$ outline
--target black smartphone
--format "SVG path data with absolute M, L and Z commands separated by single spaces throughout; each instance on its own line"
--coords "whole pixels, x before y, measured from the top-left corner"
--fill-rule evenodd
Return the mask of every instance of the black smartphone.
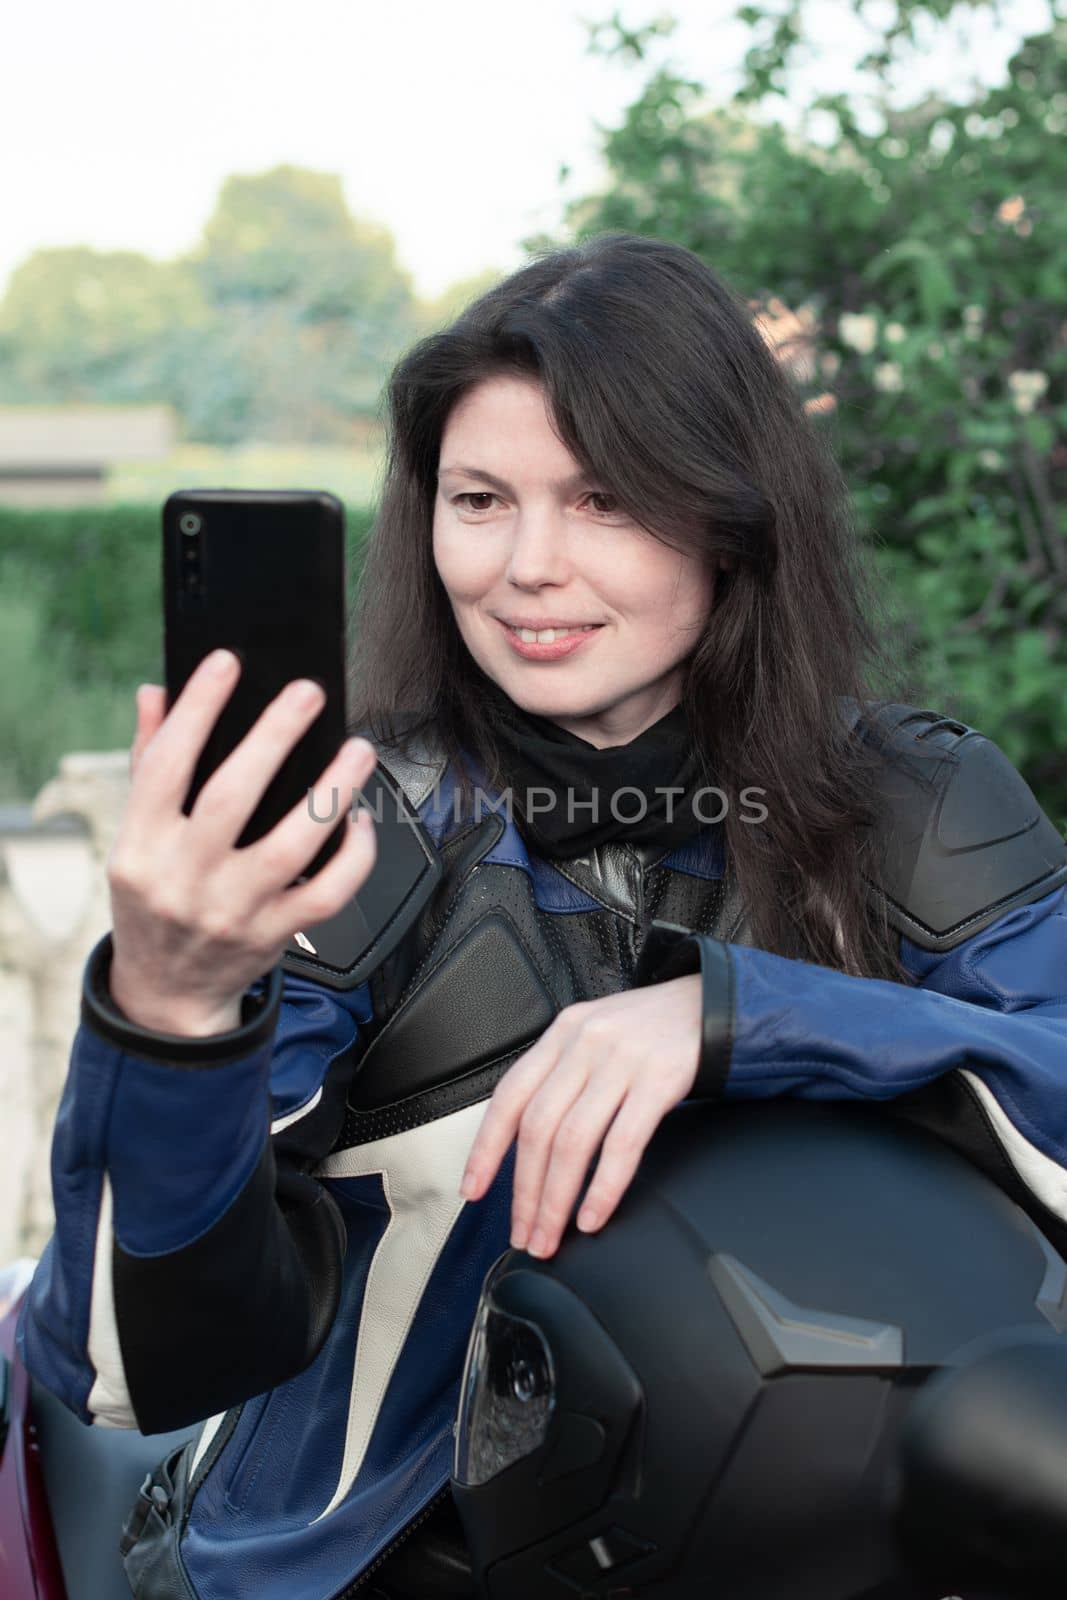
M 345 542 L 343 505 L 332 494 L 316 491 L 231 490 L 182 490 L 169 496 L 162 511 L 165 681 L 168 711 L 202 658 L 220 646 L 232 650 L 241 661 L 241 675 L 201 754 L 183 808 L 188 816 L 204 783 L 239 743 L 271 700 L 294 678 L 311 678 L 324 687 L 324 708 L 279 767 L 237 841 L 241 847 L 261 838 L 298 803 L 311 804 L 309 790 L 336 754 L 346 735 L 345 674 Z M 325 795 L 311 813 L 322 822 L 323 844 L 300 876 L 313 876 L 340 846 L 351 795 Z

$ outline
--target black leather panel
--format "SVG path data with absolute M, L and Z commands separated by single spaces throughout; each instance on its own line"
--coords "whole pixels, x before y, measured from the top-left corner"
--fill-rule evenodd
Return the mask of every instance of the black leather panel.
M 133 1407 L 142 1431 L 152 1433 L 184 1427 L 265 1391 L 296 1375 L 315 1358 L 333 1319 L 340 1293 L 345 1238 L 342 1217 L 329 1193 L 308 1176 L 275 1166 L 273 1148 L 267 1144 L 260 1162 L 240 1194 L 209 1230 L 184 1248 L 159 1256 L 131 1256 L 116 1239 L 112 1250 L 113 1293 L 124 1366 Z M 260 1334 L 267 1325 L 272 1337 L 265 1343 Z
M 561 860 L 555 863 L 556 869 L 569 881 L 608 908 L 631 922 L 639 921 L 643 875 L 651 864 L 668 853 L 663 846 L 635 846 L 622 841 L 612 841 L 595 848 L 586 856 Z
M 355 1109 L 368 1111 L 441 1084 L 535 1038 L 551 1023 L 558 1009 L 511 921 L 500 911 L 486 913 L 412 991 L 371 1044 L 361 1061 L 349 1103 Z
M 452 857 L 453 844 L 444 846 L 446 861 L 440 907 L 435 901 L 425 910 L 411 939 L 404 942 L 374 978 L 383 1000 L 381 1015 L 400 1014 L 429 971 L 437 971 L 450 952 L 458 951 L 486 919 L 487 908 L 504 917 L 552 1001 L 553 1013 L 577 1001 L 615 993 L 631 984 L 635 968 L 634 925 L 605 908 L 563 914 L 543 913 L 537 907 L 529 874 L 510 865 L 484 862 L 479 840 L 477 854 Z M 516 1036 L 514 1005 L 489 1006 L 479 991 L 487 1015 L 497 1014 L 492 1037 L 479 1036 L 479 1047 L 491 1042 L 491 1054 L 477 1063 L 464 1063 L 448 1077 L 412 1093 L 403 1082 L 426 1081 L 420 1072 L 385 1085 L 378 1076 L 383 1098 L 374 1103 L 358 1098 L 365 1090 L 358 1072 L 338 1148 L 346 1148 L 405 1131 L 487 1098 L 513 1061 L 533 1040 Z M 665 910 L 682 927 L 726 938 L 737 919 L 739 902 L 726 893 L 723 879 L 708 880 L 655 865 L 646 876 L 645 909 Z M 372 1040 L 363 1061 L 377 1044 Z M 380 1031 L 384 1043 L 389 1024 Z
M 1067 844 L 1043 812 L 1028 785 L 996 744 L 963 723 L 913 708 L 895 706 L 882 783 L 884 864 L 878 887 L 885 896 L 889 923 L 925 950 L 946 950 L 979 932 L 1011 908 L 1029 903 L 1067 882 Z
M 363 887 L 336 916 L 300 931 L 300 937 L 290 942 L 283 960 L 284 969 L 341 990 L 357 987 L 398 944 L 428 901 L 441 875 L 441 861 L 403 789 L 380 763 L 361 792 L 376 821 L 377 859 Z
M 447 1116 L 490 1097 L 504 1073 L 525 1050 L 524 1044 L 464 1074 L 402 1100 L 369 1109 L 349 1108 L 339 1148 L 347 1149 L 401 1133 Z

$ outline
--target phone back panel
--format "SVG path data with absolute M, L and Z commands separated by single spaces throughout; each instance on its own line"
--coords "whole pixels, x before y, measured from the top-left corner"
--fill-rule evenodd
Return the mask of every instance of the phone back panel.
M 269 703 L 293 678 L 313 678 L 327 690 L 326 706 L 280 766 L 238 840 L 243 847 L 266 834 L 297 802 L 306 802 L 309 787 L 335 755 L 345 737 L 344 514 L 340 501 L 323 492 L 207 490 L 177 492 L 163 507 L 164 654 L 168 710 L 203 657 L 220 645 L 234 651 L 243 664 L 240 678 L 201 754 L 183 810 L 188 814 L 208 777 L 243 738 Z M 340 843 L 341 829 L 328 826 L 332 797 L 326 794 L 315 809 L 323 822 L 324 847 L 305 870 L 316 871 Z M 336 819 L 342 821 L 352 796 L 337 795 Z

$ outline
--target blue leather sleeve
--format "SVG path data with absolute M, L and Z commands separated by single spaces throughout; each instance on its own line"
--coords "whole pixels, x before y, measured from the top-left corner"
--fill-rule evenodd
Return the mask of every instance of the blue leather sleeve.
M 742 946 L 729 945 L 733 976 L 733 1038 L 724 1098 L 759 1099 L 790 1093 L 811 1099 L 891 1099 L 956 1070 L 967 1074 L 993 1129 L 1020 1176 L 1059 1217 L 1067 1217 L 1067 891 L 1062 889 L 1006 914 L 971 939 L 944 953 L 928 952 L 902 939 L 901 957 L 918 980 L 917 988 L 854 976 Z
M 28 1368 L 85 1421 L 93 1420 L 90 1398 L 98 1376 L 90 1354 L 90 1330 L 115 1317 L 116 1288 L 98 1281 L 119 1254 L 127 1261 L 175 1259 L 211 1235 L 263 1168 L 273 1124 L 278 1148 L 299 1128 L 309 1127 L 333 1063 L 354 1048 L 360 1024 L 371 1016 L 367 986 L 331 994 L 309 980 L 286 975 L 277 1016 L 234 1031 L 213 1057 L 208 1047 L 194 1061 L 168 1060 L 164 1036 L 145 1033 L 139 1050 L 134 1029 L 124 1043 L 109 1035 L 95 1005 L 84 1006 L 54 1131 L 51 1164 L 56 1227 L 27 1294 L 18 1326 L 19 1351 Z M 100 1218 L 105 1186 L 108 1191 L 112 1238 L 101 1239 Z

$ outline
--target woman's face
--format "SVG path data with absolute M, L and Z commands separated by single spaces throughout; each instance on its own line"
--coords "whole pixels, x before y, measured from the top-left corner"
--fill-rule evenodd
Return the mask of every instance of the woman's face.
M 548 718 L 598 747 L 627 743 L 669 711 L 680 699 L 683 663 L 696 644 L 714 596 L 714 580 L 703 561 L 668 547 L 625 516 L 605 485 L 587 479 L 552 427 L 541 387 L 532 379 L 499 375 L 467 390 L 451 411 L 442 436 L 433 527 L 434 558 L 463 639 L 478 665 L 520 708 Z M 528 635 L 552 628 L 564 631 L 552 641 L 530 641 Z

